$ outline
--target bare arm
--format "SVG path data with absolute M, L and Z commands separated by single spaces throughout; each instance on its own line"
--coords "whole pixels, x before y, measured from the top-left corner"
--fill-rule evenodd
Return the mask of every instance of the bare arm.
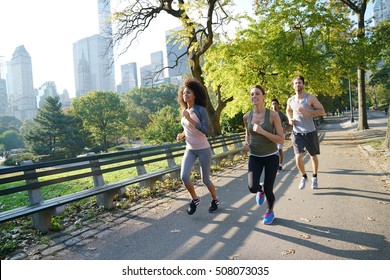
M 312 112 L 312 116 L 323 116 L 325 115 L 325 111 L 323 106 L 315 96 L 310 96 L 312 97 L 312 101 L 311 104 L 314 109 Z
M 250 135 L 248 129 L 248 117 L 249 113 L 247 113 L 243 116 L 243 120 L 245 127 L 245 142 L 244 147 L 246 151 L 249 151 Z
M 286 115 L 288 119 L 288 123 L 289 125 L 293 125 L 294 124 L 293 117 L 293 112 L 292 108 L 290 104 L 291 98 L 289 98 L 287 102 L 286 111 Z

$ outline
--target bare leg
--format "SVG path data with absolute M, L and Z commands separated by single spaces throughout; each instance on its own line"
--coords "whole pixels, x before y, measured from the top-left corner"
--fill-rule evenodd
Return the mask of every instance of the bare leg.
M 209 187 L 208 188 L 208 189 L 211 195 L 213 200 L 217 200 L 218 198 L 216 192 L 216 190 L 214 184 L 213 184 Z
M 296 165 L 298 169 L 301 174 L 301 175 L 305 175 L 306 174 L 305 167 L 303 161 L 303 154 L 301 153 L 295 155 Z
M 318 172 L 319 163 L 317 155 L 313 156 L 311 156 L 312 163 L 313 173 L 313 174 L 317 174 Z
M 282 149 L 279 149 L 279 163 L 280 165 L 284 162 L 283 161 L 284 154 Z
M 197 199 L 198 198 L 199 198 L 196 193 L 195 190 L 193 183 L 189 183 L 191 184 L 186 184 L 185 186 L 188 191 L 190 194 L 193 200 Z

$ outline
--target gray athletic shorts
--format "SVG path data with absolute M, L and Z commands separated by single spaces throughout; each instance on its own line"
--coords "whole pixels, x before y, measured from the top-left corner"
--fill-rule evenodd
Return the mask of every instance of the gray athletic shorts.
M 304 133 L 299 133 L 293 132 L 291 136 L 291 140 L 293 145 L 295 155 L 296 154 L 304 153 L 306 149 L 311 156 L 315 155 L 320 154 L 319 138 L 318 137 L 317 131 L 312 131 L 314 132 Z

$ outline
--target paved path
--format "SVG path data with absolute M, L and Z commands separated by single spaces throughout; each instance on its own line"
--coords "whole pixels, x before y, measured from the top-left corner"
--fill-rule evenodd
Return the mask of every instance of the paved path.
M 196 213 L 190 217 L 185 211 L 189 196 L 185 191 L 177 193 L 154 202 L 153 207 L 108 213 L 97 223 L 58 237 L 53 239 L 51 246 L 42 249 L 38 258 L 76 260 L 80 259 L 119 260 L 151 260 L 188 259 L 201 260 L 205 259 L 224 260 L 230 259 L 247 260 L 252 259 L 275 260 L 335 260 L 344 259 L 369 260 L 390 259 L 390 192 L 386 191 L 382 181 L 378 180 L 381 174 L 369 165 L 367 157 L 352 140 L 351 132 L 352 126 L 347 123 L 342 124 L 338 121 L 327 121 L 320 130 L 321 146 L 319 181 L 320 189 L 313 190 L 308 187 L 303 190 L 297 190 L 300 177 L 295 167 L 292 148 L 286 142 L 285 153 L 285 170 L 278 174 L 275 187 L 276 203 L 275 207 L 276 219 L 272 225 L 263 225 L 260 220 L 266 209 L 266 205 L 257 206 L 254 195 L 247 190 L 246 163 L 228 169 L 214 178 L 221 203 L 219 212 L 212 214 L 207 212 L 210 201 L 206 188 L 198 185 L 197 190 L 201 196 L 201 202 Z M 305 160 L 309 178 L 312 173 L 309 158 L 306 154 Z
M 276 220 L 272 225 L 266 226 L 261 223 L 261 217 L 267 206 L 256 206 L 254 195 L 247 191 L 246 165 L 240 165 L 225 172 L 215 179 L 221 203 L 219 213 L 208 214 L 209 198 L 204 187 L 196 188 L 204 194 L 198 210 L 192 217 L 185 214 L 185 206 L 188 200 L 186 194 L 170 199 L 150 210 L 139 214 L 133 213 L 124 215 L 119 227 L 111 234 L 97 239 L 83 246 L 75 246 L 58 254 L 56 258 L 67 259 L 247 259 L 289 260 L 294 259 L 390 259 L 390 195 L 376 179 L 379 175 L 367 164 L 367 159 L 351 141 L 349 128 L 344 128 L 338 123 L 327 122 L 319 133 L 322 137 L 319 179 L 320 189 L 314 191 L 309 188 L 299 191 L 297 187 L 300 177 L 296 169 L 291 146 L 285 152 L 285 170 L 278 175 L 275 190 L 277 201 L 275 206 Z M 308 155 L 305 159 L 309 176 L 311 176 L 311 168 Z

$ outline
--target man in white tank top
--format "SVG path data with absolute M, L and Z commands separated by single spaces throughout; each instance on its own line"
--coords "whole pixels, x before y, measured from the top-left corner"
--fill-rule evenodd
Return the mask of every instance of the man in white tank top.
M 289 120 L 289 124 L 293 126 L 293 132 L 291 138 L 294 150 L 296 165 L 302 176 L 299 186 L 299 189 L 303 189 L 305 186 L 308 179 L 303 161 L 303 154 L 306 149 L 309 153 L 311 158 L 313 173 L 311 188 L 314 189 L 318 188 L 318 182 L 317 175 L 319 163 L 317 155 L 320 154 L 319 140 L 313 118 L 317 116 L 323 116 L 325 113 L 323 106 L 315 96 L 304 92 L 304 76 L 297 76 L 292 79 L 292 84 L 295 91 L 295 95 L 289 98 L 287 102 L 286 114 Z

